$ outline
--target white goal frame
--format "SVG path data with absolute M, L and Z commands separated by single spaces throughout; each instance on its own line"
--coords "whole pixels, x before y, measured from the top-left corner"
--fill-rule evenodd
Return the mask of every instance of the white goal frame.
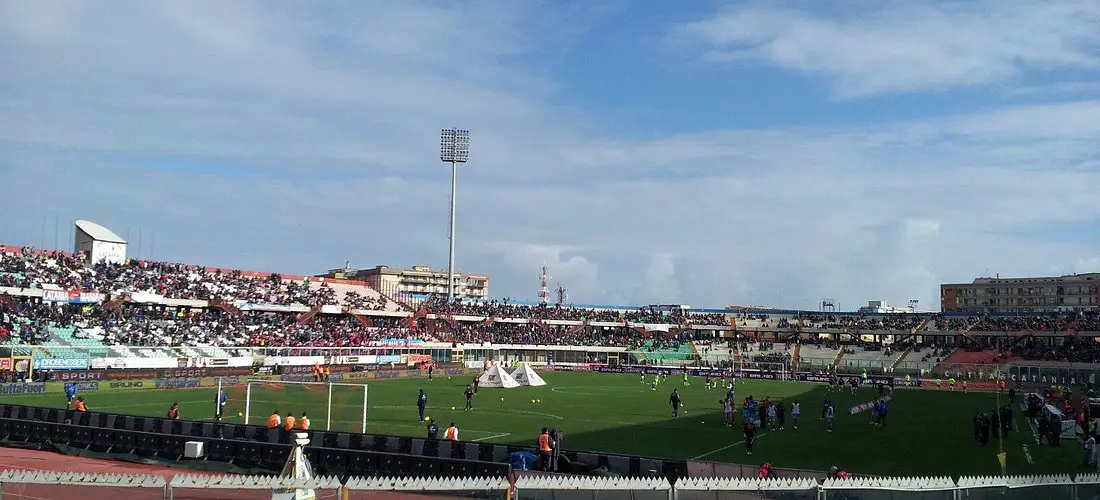
M 246 379 L 245 409 L 245 423 L 249 422 L 251 414 L 252 390 L 253 385 L 288 385 L 311 386 L 327 386 L 326 423 L 325 431 L 331 431 L 331 425 L 333 420 L 332 405 L 333 387 L 339 386 L 341 387 L 362 388 L 362 398 L 361 432 L 366 434 L 367 426 L 367 413 L 369 389 L 367 384 L 336 383 L 328 382 L 284 381 L 264 379 Z

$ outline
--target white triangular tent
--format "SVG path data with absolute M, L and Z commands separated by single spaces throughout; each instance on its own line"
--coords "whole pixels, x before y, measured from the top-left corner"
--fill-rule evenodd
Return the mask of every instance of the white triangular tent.
M 510 375 L 505 371 L 501 369 L 498 363 L 494 362 L 487 371 L 480 376 L 478 380 L 480 388 L 515 388 L 521 385 Z
M 519 384 L 527 386 L 543 386 L 547 383 L 526 363 L 522 363 L 510 376 Z

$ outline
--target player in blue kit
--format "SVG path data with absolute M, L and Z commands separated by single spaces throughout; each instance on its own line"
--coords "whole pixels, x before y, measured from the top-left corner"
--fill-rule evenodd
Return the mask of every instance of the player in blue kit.
M 64 387 L 67 400 L 67 408 L 72 410 L 72 406 L 78 391 L 78 384 L 74 383 L 66 383 Z

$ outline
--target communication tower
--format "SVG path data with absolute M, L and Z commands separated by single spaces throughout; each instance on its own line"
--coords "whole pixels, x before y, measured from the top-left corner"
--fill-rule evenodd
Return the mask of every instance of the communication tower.
M 538 293 L 538 303 L 541 305 L 548 305 L 550 298 L 550 292 L 548 286 L 548 284 L 550 277 L 548 273 L 548 266 L 542 265 L 539 279 L 540 287 Z

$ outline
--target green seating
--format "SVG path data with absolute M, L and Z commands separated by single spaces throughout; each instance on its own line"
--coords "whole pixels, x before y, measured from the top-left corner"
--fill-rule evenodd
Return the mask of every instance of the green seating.
M 654 341 L 647 341 L 640 351 L 645 358 L 655 363 L 688 361 L 693 359 L 694 357 L 689 344 L 685 343 L 680 344 L 677 348 L 671 349 L 653 349 Z

